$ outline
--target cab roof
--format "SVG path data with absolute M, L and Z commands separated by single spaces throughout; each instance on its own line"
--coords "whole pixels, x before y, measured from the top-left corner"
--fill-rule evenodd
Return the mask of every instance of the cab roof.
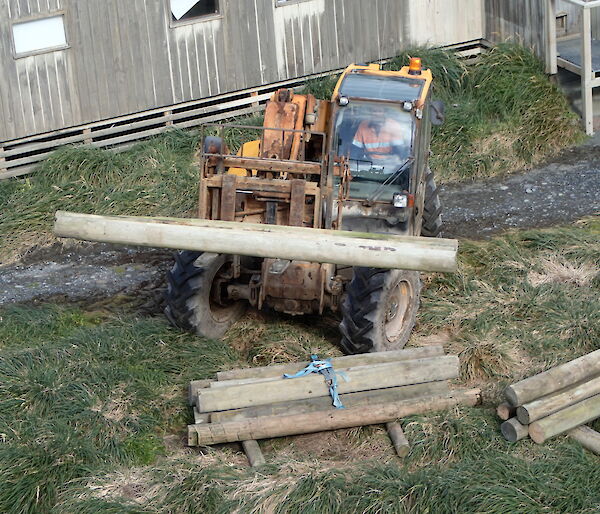
M 424 69 L 417 74 L 410 74 L 408 65 L 397 71 L 381 70 L 380 65 L 375 63 L 367 65 L 349 65 L 339 79 L 333 94 L 334 101 L 341 96 L 345 96 L 349 98 L 358 98 L 397 102 L 413 102 L 419 106 L 424 104 L 432 82 L 432 75 L 430 70 Z

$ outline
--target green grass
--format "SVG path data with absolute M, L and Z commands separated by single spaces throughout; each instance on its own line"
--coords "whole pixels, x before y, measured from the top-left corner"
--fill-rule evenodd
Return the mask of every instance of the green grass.
M 62 487 L 70 481 L 119 466 L 148 466 L 165 453 L 163 436 L 175 427 L 178 431 L 191 419 L 184 403 L 186 383 L 193 378 L 207 377 L 234 360 L 236 355 L 229 347 L 170 329 L 163 320 L 138 319 L 131 315 L 101 319 L 73 307 L 42 306 L 37 308 L 13 306 L 2 309 L 0 328 L 0 462 L 0 512 L 47 512 L 55 502 Z
M 476 513 L 535 512 L 595 512 L 600 492 L 600 469 L 597 458 L 563 438 L 541 447 L 527 441 L 512 446 L 498 435 L 493 414 L 479 409 L 467 409 L 463 411 L 415 418 L 406 421 L 407 433 L 413 442 L 414 450 L 405 461 L 384 464 L 373 461 L 355 465 L 326 468 L 317 462 L 276 462 L 256 473 L 220 465 L 207 467 L 186 461 L 176 461 L 149 471 L 145 478 L 149 484 L 153 479 L 163 485 L 164 489 L 148 487 L 139 492 L 146 497 L 143 504 L 115 495 L 106 500 L 107 505 L 118 505 L 136 512 L 185 513 L 203 512 L 210 513 L 247 512 L 303 513 L 454 512 Z M 73 499 L 75 490 L 69 491 L 71 498 L 64 503 L 72 512 L 92 512 L 92 507 L 100 510 L 104 503 L 79 487 L 79 496 Z M 418 439 L 420 432 L 413 427 L 437 423 L 435 432 Z M 426 464 L 413 465 L 426 445 L 430 455 Z M 115 478 L 94 481 L 94 487 L 100 489 Z M 451 462 L 446 458 L 453 449 Z
M 201 452 L 184 449 L 185 425 L 192 420 L 184 391 L 189 380 L 211 377 L 218 369 L 302 359 L 312 352 L 335 356 L 338 337 L 333 319 L 297 319 L 274 315 L 247 317 L 230 332 L 225 342 L 210 341 L 171 329 L 162 318 L 144 318 L 126 309 L 103 311 L 68 305 L 10 306 L 0 310 L 0 512 L 136 513 L 249 512 L 595 512 L 600 496 L 599 460 L 562 436 L 541 446 L 525 440 L 511 445 L 502 439 L 494 410 L 500 388 L 507 383 L 599 348 L 600 304 L 600 220 L 594 216 L 568 227 L 512 232 L 485 242 L 463 242 L 459 274 L 429 275 L 414 340 L 434 334 L 450 334 L 447 351 L 460 354 L 463 373 L 461 384 L 476 384 L 484 388 L 484 405 L 406 418 L 401 422 L 413 449 L 403 462 L 396 459 L 382 429 L 376 427 L 324 435 L 318 442 L 296 438 L 283 438 L 262 444 L 270 464 L 257 473 L 246 469 L 240 450 L 232 445 Z

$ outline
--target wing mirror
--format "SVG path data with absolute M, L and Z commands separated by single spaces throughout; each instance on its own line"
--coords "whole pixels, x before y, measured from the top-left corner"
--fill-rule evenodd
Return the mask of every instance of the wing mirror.
M 445 105 L 443 101 L 439 100 L 433 100 L 430 105 L 430 113 L 431 121 L 432 125 L 439 126 L 443 124 L 445 120 Z

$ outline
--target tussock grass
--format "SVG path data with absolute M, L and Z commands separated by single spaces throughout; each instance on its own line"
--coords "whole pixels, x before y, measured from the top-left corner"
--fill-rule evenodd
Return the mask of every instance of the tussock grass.
M 600 230 L 595 216 L 574 227 L 516 231 L 486 242 L 466 242 L 461 245 L 461 261 L 458 273 L 451 275 L 436 275 L 425 291 L 419 317 L 421 330 L 433 333 L 443 324 L 449 325 L 454 338 L 453 349 L 461 354 L 464 378 L 491 377 L 509 381 L 600 348 L 600 290 L 597 279 L 600 268 Z M 548 263 L 561 263 L 558 275 L 554 266 L 548 269 Z
M 576 117 L 571 110 L 565 96 L 545 75 L 542 63 L 528 50 L 516 44 L 502 44 L 483 54 L 476 64 L 467 68 L 466 72 L 447 86 L 438 87 L 435 92 L 438 97 L 446 102 L 448 118 L 443 126 L 435 127 L 432 142 L 433 155 L 431 164 L 442 180 L 461 180 L 492 176 L 530 166 L 581 140 L 583 136 Z
M 339 74 L 331 75 L 320 78 L 308 80 L 302 89 L 302 94 L 313 94 L 317 99 L 330 100 L 340 76 Z
M 55 211 L 61 209 L 86 213 L 146 215 L 178 215 L 191 214 L 196 204 L 198 172 L 192 161 L 198 142 L 198 134 L 194 132 L 173 131 L 154 139 L 139 144 L 126 152 L 118 153 L 90 147 L 65 147 L 56 151 L 44 162 L 32 177 L 17 181 L 0 182 L 0 263 L 10 254 L 31 245 L 48 239 Z
M 304 361 L 309 354 L 317 354 L 324 359 L 342 354 L 339 349 L 331 345 L 331 341 L 336 341 L 339 337 L 336 319 L 317 317 L 306 317 L 306 319 L 290 319 L 284 316 L 275 315 L 271 316 L 261 313 L 254 316 L 248 316 L 233 327 L 227 334 L 225 339 L 227 343 L 238 351 L 244 360 L 258 366 L 264 366 L 277 363 L 293 361 Z

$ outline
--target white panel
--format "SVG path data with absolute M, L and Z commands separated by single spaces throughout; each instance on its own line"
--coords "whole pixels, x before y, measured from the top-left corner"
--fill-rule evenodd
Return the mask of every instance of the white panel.
M 62 15 L 16 24 L 12 26 L 16 54 L 19 55 L 48 49 L 64 47 L 67 44 L 66 39 L 63 16 Z
M 198 0 L 170 0 L 171 8 L 174 17 L 179 20 L 198 3 Z
M 410 21 L 410 42 L 415 45 L 438 46 L 451 45 L 483 38 L 484 0 L 410 0 L 408 4 Z

